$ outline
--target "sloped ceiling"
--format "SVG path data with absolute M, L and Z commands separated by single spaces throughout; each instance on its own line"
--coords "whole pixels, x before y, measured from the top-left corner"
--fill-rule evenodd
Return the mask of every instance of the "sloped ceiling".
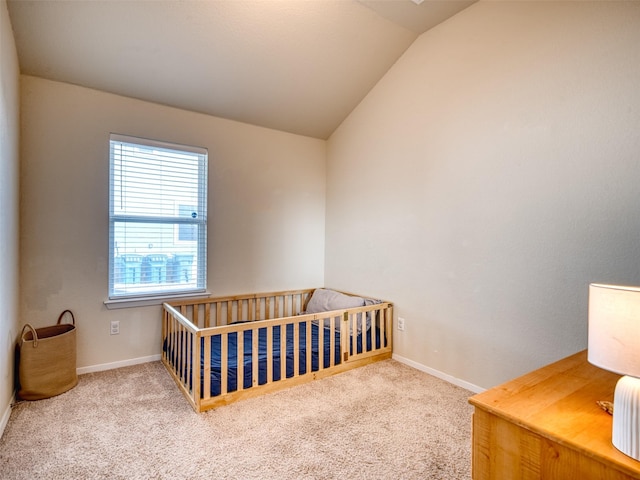
M 171 106 L 317 138 L 326 139 L 420 34 L 469 6 L 473 1 L 451 0 L 427 1 L 417 4 L 410 0 L 175 0 L 152 1 L 133 0 L 8 0 L 8 5 L 22 73 L 78 85 Z

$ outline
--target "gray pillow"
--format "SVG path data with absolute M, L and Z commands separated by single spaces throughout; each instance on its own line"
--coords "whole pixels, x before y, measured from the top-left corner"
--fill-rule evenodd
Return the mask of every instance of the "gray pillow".
M 327 311 L 340 310 L 357 307 L 374 305 L 383 303 L 381 300 L 348 295 L 335 291 L 327 289 L 316 289 L 309 300 L 306 311 L 300 314 L 306 314 L 319 313 Z M 362 314 L 358 313 L 356 318 L 357 330 L 357 334 L 360 334 L 362 330 Z M 371 312 L 366 312 L 366 324 L 365 329 L 369 330 L 371 326 Z M 340 323 L 335 327 L 340 331 Z M 376 327 L 377 325 L 377 312 L 376 314 Z
M 336 291 L 325 289 L 316 289 L 308 303 L 306 313 L 314 313 L 351 308 L 356 307 L 360 307 L 365 305 L 365 299 L 361 297 L 347 295 Z

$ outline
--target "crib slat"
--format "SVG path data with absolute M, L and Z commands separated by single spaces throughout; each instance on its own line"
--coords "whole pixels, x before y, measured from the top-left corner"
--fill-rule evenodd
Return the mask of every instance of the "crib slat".
M 185 381 L 184 369 L 182 360 L 185 340 L 185 335 L 183 326 L 179 324 L 176 334 L 179 335 L 178 340 L 176 352 L 177 358 L 176 360 L 181 380 Z
M 393 311 L 393 307 L 389 306 L 385 311 L 385 328 L 386 338 L 388 342 L 392 342 L 392 327 Z M 388 348 L 391 349 L 393 345 L 388 345 Z
M 173 333 L 172 344 L 172 360 L 176 374 L 181 378 L 181 374 L 179 368 L 179 351 L 180 339 L 179 334 L 180 336 L 179 324 L 174 324 L 172 332 Z
M 211 337 L 207 335 L 202 337 L 204 340 L 204 356 L 203 360 L 204 364 L 203 372 L 204 378 L 203 387 L 202 398 L 206 399 L 210 398 L 211 394 Z M 195 356 L 196 362 L 200 355 Z
M 173 357 L 175 350 L 175 336 L 173 333 L 173 328 L 174 324 L 172 320 L 172 315 L 167 312 L 167 328 L 166 326 L 167 334 L 166 332 L 167 349 L 166 354 L 171 365 L 173 370 L 175 371 L 175 360 Z
M 280 379 L 282 380 L 286 378 L 286 364 L 287 362 L 286 349 L 287 343 L 286 345 L 287 332 L 286 323 L 279 326 L 280 330 Z
M 350 343 L 350 335 L 349 314 L 345 312 L 342 317 L 342 323 L 340 331 L 341 342 L 340 340 L 342 357 L 340 361 L 344 363 L 348 360 L 349 356 Z
M 252 386 L 258 385 L 259 356 L 259 329 L 255 328 L 252 332 L 252 353 L 251 357 L 252 375 Z
M 244 331 L 241 330 L 237 332 L 237 357 L 236 361 L 237 369 L 237 390 L 239 391 L 244 390 Z
M 325 319 L 318 319 L 318 372 L 324 368 L 324 347 Z
M 189 380 L 187 377 L 185 363 L 185 351 L 187 348 L 187 333 L 185 328 L 181 326 L 180 331 L 180 346 L 178 350 L 180 357 L 180 374 L 185 382 Z
M 294 325 L 293 345 L 294 361 L 294 376 L 296 377 L 300 375 L 299 365 L 300 361 L 299 360 L 299 328 L 300 324 L 296 322 Z
M 200 343 L 201 336 L 199 331 L 197 335 L 190 334 L 192 341 L 192 345 L 188 356 L 187 357 L 187 371 L 192 372 L 193 398 L 199 401 L 201 397 L 201 369 L 199 363 L 200 363 L 201 341 Z M 197 362 L 193 360 L 197 358 Z
M 191 321 L 197 326 L 200 326 L 198 321 L 199 315 L 199 305 L 193 305 L 192 310 L 192 317 Z
M 359 325 L 360 330 L 362 349 L 362 353 L 366 352 L 366 335 L 367 337 L 368 333 L 366 330 L 366 312 L 362 312 L 360 315 L 360 327 Z
M 306 369 L 305 373 L 309 375 L 312 371 L 312 364 L 311 360 L 312 348 L 312 321 L 307 321 L 306 324 Z
M 365 326 L 366 326 L 366 312 L 359 313 L 361 314 L 356 314 L 356 321 L 359 321 L 356 328 L 356 335 L 358 331 L 360 331 L 362 348 L 363 354 L 366 350 L 366 334 L 367 334 Z M 357 337 L 356 339 L 356 346 L 357 344 Z
M 329 367 L 333 367 L 335 364 L 335 338 L 336 326 L 335 322 L 337 317 L 330 317 L 329 320 L 330 330 L 329 328 L 330 337 L 329 342 L 330 340 L 330 354 Z
M 242 318 L 240 318 L 242 307 L 242 300 L 235 299 L 233 302 L 233 306 L 231 310 L 231 312 L 233 315 L 233 321 L 236 322 Z
M 192 389 L 195 394 L 194 379 L 194 372 L 190 371 L 191 358 L 194 342 L 194 335 L 189 331 L 185 329 L 186 345 L 184 359 L 185 378 L 189 378 L 191 372 L 192 382 Z M 199 371 L 198 373 L 198 380 L 199 378 Z M 199 383 L 198 385 L 198 391 L 199 389 Z M 193 396 L 197 399 L 198 397 Z
M 266 357 L 267 361 L 266 370 L 267 377 L 266 379 L 266 383 L 271 383 L 273 380 L 273 332 L 274 326 L 269 326 L 271 327 L 267 327 L 267 333 L 266 337 L 267 345 L 267 353 Z
M 376 350 L 378 330 L 376 328 L 377 320 L 379 317 L 380 310 L 376 309 L 369 313 L 371 320 L 370 330 L 371 332 L 371 350 Z M 382 348 L 382 343 L 380 345 Z
M 351 329 L 350 331 L 351 335 L 351 339 L 352 349 L 349 355 L 357 355 L 357 339 L 358 331 L 357 333 L 358 324 L 357 326 L 358 318 L 358 314 L 356 313 L 350 315 L 350 321 Z
M 381 349 L 385 347 L 384 343 L 385 335 L 385 309 L 379 309 L 377 313 L 378 329 L 378 335 L 380 347 Z
M 345 324 L 344 319 L 341 315 L 340 317 L 336 316 L 334 319 L 337 339 L 335 341 L 339 344 L 334 347 L 338 352 L 337 359 L 335 354 L 335 350 L 332 350 L 332 355 L 331 366 L 333 366 L 342 363 L 343 353 L 345 349 L 345 345 L 347 336 L 345 334 Z M 334 336 L 332 338 L 332 343 L 334 340 Z
M 220 335 L 221 339 L 221 367 L 220 371 L 221 387 L 221 395 L 228 393 L 228 338 L 229 334 L 225 333 Z
M 265 300 L 265 306 L 264 319 L 269 319 L 271 318 L 270 314 L 271 302 L 271 297 L 267 297 Z
M 179 324 L 178 333 L 179 337 L 177 351 L 177 361 L 179 372 L 180 378 L 183 383 L 185 383 L 184 371 L 183 366 L 183 347 L 185 339 L 184 336 L 183 326 Z
M 166 326 L 167 331 L 166 335 L 167 343 L 167 350 L 166 355 L 167 355 L 172 366 L 175 364 L 174 357 L 173 359 L 173 354 L 175 351 L 175 336 L 173 332 L 174 323 L 172 317 L 168 311 L 167 313 L 167 328 Z
M 209 328 L 211 325 L 211 305 L 212 304 L 208 303 L 204 306 L 205 311 L 204 326 L 205 328 Z
M 166 354 L 168 358 L 174 372 L 175 374 L 175 360 L 174 356 L 175 350 L 175 345 L 174 322 L 171 315 L 167 312 L 167 350 Z

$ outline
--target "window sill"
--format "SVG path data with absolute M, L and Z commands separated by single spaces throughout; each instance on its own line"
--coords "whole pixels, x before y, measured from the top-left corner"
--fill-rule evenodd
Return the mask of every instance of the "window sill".
M 106 307 L 110 310 L 115 309 L 160 305 L 167 301 L 191 298 L 207 297 L 211 295 L 211 293 L 207 291 L 194 293 L 170 295 L 165 295 L 144 297 L 113 299 L 108 299 L 103 302 Z

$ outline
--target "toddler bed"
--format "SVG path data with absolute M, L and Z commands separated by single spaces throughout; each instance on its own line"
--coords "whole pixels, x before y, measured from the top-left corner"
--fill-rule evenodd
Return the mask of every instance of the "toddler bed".
M 163 304 L 162 343 L 162 361 L 194 409 L 199 412 L 238 400 L 300 384 L 391 357 L 392 303 L 326 289 L 308 289 L 293 291 L 197 299 L 167 303 Z

